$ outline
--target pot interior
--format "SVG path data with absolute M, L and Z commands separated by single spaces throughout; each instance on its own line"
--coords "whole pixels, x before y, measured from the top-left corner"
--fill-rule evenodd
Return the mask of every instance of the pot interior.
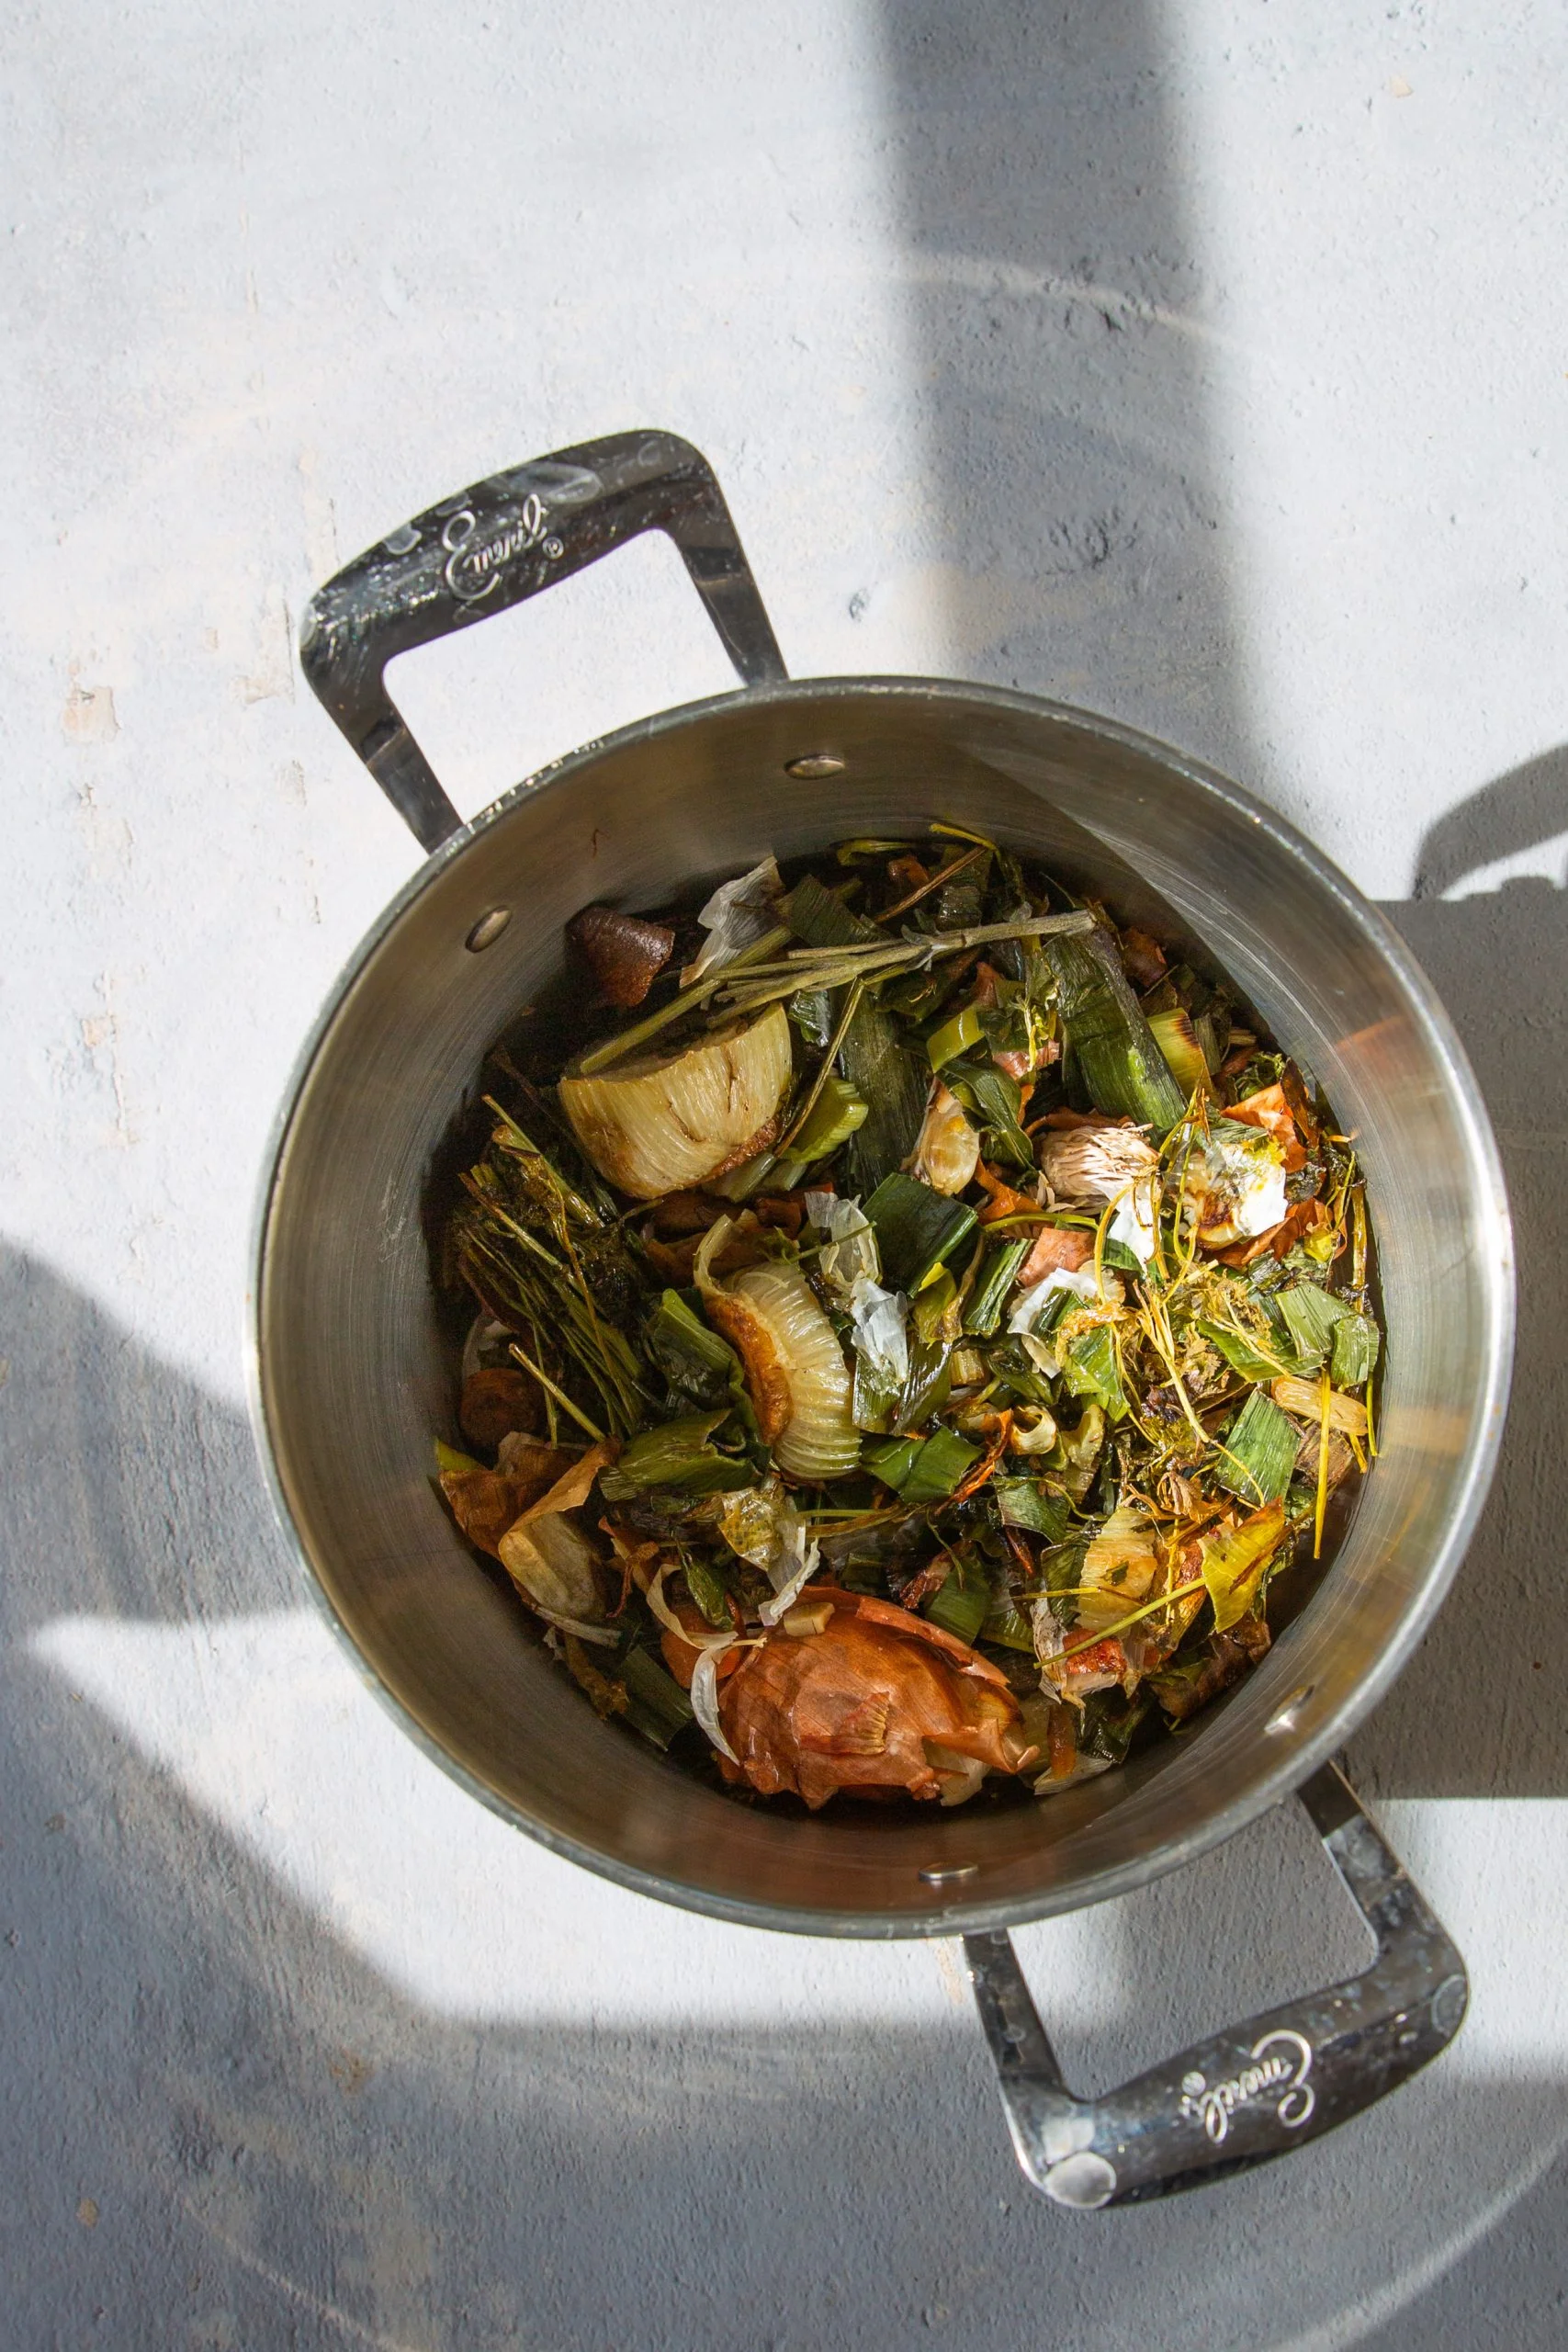
M 1017 695 L 903 682 L 828 682 L 739 695 L 626 730 L 521 790 L 418 875 L 366 948 L 320 1028 L 288 1116 L 264 1213 L 257 1294 L 259 1414 L 281 1501 L 336 1620 L 406 1724 L 482 1797 L 545 1842 L 616 1877 L 696 1907 L 774 1927 L 894 1936 L 1036 1917 L 1121 1891 L 1238 1828 L 1337 1747 L 1402 1664 L 1456 1566 L 1491 1471 L 1506 1390 L 1513 1295 L 1506 1212 L 1490 1134 L 1459 1049 L 1403 946 L 1333 869 L 1233 786 L 1107 723 Z M 454 1434 L 455 1351 L 434 1314 L 421 1203 L 434 1153 L 473 1087 L 487 1046 L 559 970 L 562 924 L 590 899 L 649 909 L 694 883 L 856 834 L 897 833 L 936 818 L 998 838 L 1221 966 L 1324 1087 L 1360 1152 L 1379 1247 L 1388 1335 L 1377 1464 L 1324 1584 L 1258 1670 L 1186 1736 L 1044 1804 L 891 1815 L 839 1802 L 810 1820 L 740 1804 L 703 1786 L 628 1732 L 602 1723 L 454 1531 L 431 1485 L 433 1436 Z M 479 918 L 501 907 L 513 919 L 482 954 L 464 944 Z M 829 780 L 793 779 L 788 763 L 827 752 L 845 764 Z

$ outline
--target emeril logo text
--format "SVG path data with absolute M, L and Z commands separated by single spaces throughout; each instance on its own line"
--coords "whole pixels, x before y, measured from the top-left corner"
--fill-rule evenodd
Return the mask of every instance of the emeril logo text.
M 532 549 L 545 539 L 547 518 L 543 503 L 536 493 L 528 494 L 515 516 L 479 537 L 475 514 L 466 508 L 449 519 L 442 537 L 448 554 L 444 575 L 452 593 L 462 601 L 479 601 L 493 589 L 502 568 L 515 556 Z
M 1276 2112 L 1279 2122 L 1288 2130 L 1299 2129 L 1309 2120 L 1315 2107 L 1315 2091 L 1308 2082 L 1313 2054 L 1311 2043 L 1298 2032 L 1281 2028 L 1263 2037 L 1249 2052 L 1254 2064 L 1240 2070 L 1235 2076 L 1211 2086 L 1201 2072 L 1190 2072 L 1182 2078 L 1179 2112 L 1184 2119 L 1201 2122 L 1208 2137 L 1217 2144 L 1226 2140 L 1232 2116 L 1241 2107 L 1279 2091 Z

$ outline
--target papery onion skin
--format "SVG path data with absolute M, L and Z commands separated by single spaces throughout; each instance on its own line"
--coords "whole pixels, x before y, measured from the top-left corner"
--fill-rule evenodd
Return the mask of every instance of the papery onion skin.
M 701 1038 L 673 1055 L 639 1057 L 617 1063 L 597 1077 L 563 1076 L 558 1101 L 582 1149 L 598 1172 L 635 1200 L 650 1200 L 699 1185 L 751 1158 L 772 1140 L 793 1072 L 791 1034 L 784 1009 L 776 1004 L 755 1020 Z
M 999 1670 L 951 1635 L 888 1603 L 815 1586 L 806 1598 L 830 1604 L 832 1612 L 823 1632 L 800 1637 L 776 1630 L 723 1686 L 718 1698 L 720 1723 L 739 1761 L 725 1773 L 769 1795 L 789 1791 L 816 1811 L 835 1793 L 901 1789 L 917 1798 L 940 1799 L 952 1777 L 931 1763 L 926 1743 L 1008 1774 L 1033 1754 L 1017 1730 L 1018 1704 Z
M 975 1177 L 979 1159 L 979 1136 L 951 1091 L 938 1080 L 934 1086 L 910 1165 L 911 1172 L 941 1194 L 953 1197 L 963 1192 Z

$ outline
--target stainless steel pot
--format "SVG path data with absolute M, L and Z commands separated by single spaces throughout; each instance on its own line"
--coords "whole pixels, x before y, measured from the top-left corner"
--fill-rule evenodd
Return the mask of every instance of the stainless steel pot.
M 254 1300 L 256 1429 L 279 1508 L 340 1631 L 404 1726 L 476 1796 L 547 1846 L 637 1890 L 730 1919 L 811 1933 L 879 1938 L 963 1934 L 1021 2163 L 1058 2203 L 1085 2206 L 1152 2196 L 1277 2154 L 1339 2121 L 1428 2060 L 1458 2029 L 1467 1993 L 1461 1959 L 1327 1759 L 1389 1686 L 1444 1595 L 1485 1493 L 1504 1415 L 1512 1326 L 1510 1235 L 1499 1165 L 1473 1080 L 1432 991 L 1387 923 L 1304 840 L 1236 786 L 1164 746 L 1088 713 L 1014 693 L 916 678 L 789 681 L 723 499 L 705 461 L 682 441 L 649 432 L 575 447 L 477 485 L 405 525 L 319 592 L 306 618 L 301 658 L 316 692 L 431 854 L 354 957 L 308 1044 L 283 1114 L 260 1211 Z M 449 1426 L 456 1367 L 434 1318 L 420 1206 L 430 1161 L 493 1038 L 558 967 L 562 923 L 591 899 L 651 907 L 694 879 L 941 817 L 976 828 L 1210 950 L 1324 1086 L 1357 1137 L 1376 1218 L 1389 1335 L 1379 1459 L 1330 1574 L 1255 1674 L 1186 1738 L 1038 1807 L 789 1818 L 716 1794 L 592 1713 L 455 1533 L 429 1486 L 431 1434 Z M 1095 2102 L 1067 2093 L 1011 1952 L 1006 1927 L 1119 1894 L 1195 1858 L 1298 1789 L 1380 1948 L 1367 1974 L 1243 2023 Z M 392 655 L 510 606 L 649 527 L 671 535 L 743 680 L 744 691 L 655 718 L 579 750 L 462 826 L 389 699 L 381 674 Z

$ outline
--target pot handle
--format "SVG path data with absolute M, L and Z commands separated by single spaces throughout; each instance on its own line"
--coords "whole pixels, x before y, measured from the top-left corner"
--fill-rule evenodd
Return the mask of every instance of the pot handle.
M 788 674 L 722 492 L 707 462 L 691 444 L 669 433 L 640 430 L 571 447 L 479 481 L 405 524 L 333 577 L 309 602 L 301 628 L 300 662 L 315 693 L 423 847 L 434 852 L 462 822 L 387 692 L 383 671 L 392 658 L 524 601 L 645 531 L 660 528 L 672 539 L 737 671 L 747 684 L 784 679 Z
M 1068 2090 L 1005 1930 L 964 1937 L 969 1972 L 1019 2163 L 1032 2183 L 1060 2206 L 1083 2209 L 1143 2200 L 1199 2186 L 1287 2153 L 1367 2108 L 1437 2056 L 1458 2030 L 1468 2003 L 1468 1982 L 1461 1956 L 1336 1767 L 1322 1768 L 1298 1792 L 1338 1872 L 1376 1939 L 1378 1954 L 1366 1973 L 1226 2030 L 1098 2099 L 1078 2099 Z

